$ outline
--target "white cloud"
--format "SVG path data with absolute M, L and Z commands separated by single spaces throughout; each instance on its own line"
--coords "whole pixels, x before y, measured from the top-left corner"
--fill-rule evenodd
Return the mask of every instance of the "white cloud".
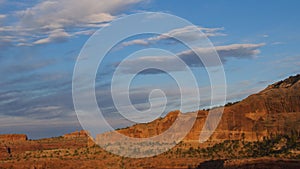
M 69 34 L 62 29 L 58 29 L 53 31 L 49 34 L 49 37 L 41 39 L 38 40 L 33 43 L 34 44 L 36 45 L 49 43 L 52 42 L 61 42 L 67 40 L 68 37 L 70 37 L 70 34 Z
M 178 37 L 186 41 L 195 41 L 205 37 L 225 36 L 227 35 L 218 31 L 221 31 L 225 29 L 223 28 L 206 28 L 198 26 L 197 29 L 193 26 L 186 26 L 186 27 L 174 29 L 169 31 L 169 32 L 156 36 L 144 39 L 138 39 L 130 41 L 124 42 L 121 45 L 121 47 L 124 47 L 134 45 L 150 45 L 148 44 L 154 43 L 158 41 L 171 39 L 173 37 Z M 202 31 L 203 33 L 202 35 L 199 31 Z
M 141 39 L 137 39 L 135 40 L 124 42 L 122 44 L 123 47 L 134 45 L 146 45 L 144 46 L 151 44 L 146 40 Z
M 125 1 L 121 0 L 101 0 L 103 1 L 95 0 L 84 1 L 80 0 L 46 0 L 32 7 L 25 10 L 19 11 L 17 13 L 21 18 L 25 26 L 46 28 L 65 28 L 71 26 L 84 26 L 87 24 L 96 24 L 110 21 L 116 17 L 114 15 L 119 13 L 123 9 L 133 4 L 140 2 L 140 0 L 129 0 Z
M 7 22 L 6 25 L 0 26 L 0 33 L 15 37 L 9 41 L 17 46 L 28 46 L 56 42 L 60 42 L 61 40 L 78 35 L 91 35 L 96 28 L 107 26 L 109 22 L 121 15 L 123 11 L 136 4 L 141 2 L 143 0 L 125 0 L 127 1 L 119 0 L 91 0 L 87 1 L 77 0 L 46 0 L 39 2 L 33 6 L 16 12 L 8 17 L 14 17 L 15 22 Z M 0 21 L 8 16 L 0 14 Z
M 7 18 L 6 17 L 6 15 L 2 14 L 0 14 L 0 20 Z M 1 2 L 0 1 L 0 3 L 1 3 Z
M 162 35 L 156 36 L 158 37 L 151 38 L 148 40 L 156 40 L 156 41 L 165 39 L 169 39 L 171 37 L 175 37 L 173 36 L 179 37 L 186 40 L 187 41 L 192 41 L 200 39 L 198 38 L 203 38 L 203 36 L 211 37 L 216 36 L 225 36 L 227 35 L 219 32 L 217 32 L 225 29 L 223 28 L 210 28 L 196 27 L 205 34 L 201 35 L 203 34 L 199 34 L 199 31 L 193 26 L 186 26 L 186 27 L 175 29 L 168 32 Z
M 92 29 L 88 29 L 88 30 L 79 31 L 74 33 L 73 35 L 91 35 L 97 30 Z

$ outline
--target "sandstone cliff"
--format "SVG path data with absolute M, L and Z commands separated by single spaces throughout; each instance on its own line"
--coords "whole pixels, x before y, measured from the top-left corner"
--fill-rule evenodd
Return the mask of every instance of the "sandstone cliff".
M 212 141 L 217 141 L 215 142 L 231 139 L 244 139 L 248 141 L 252 141 L 261 140 L 264 136 L 268 136 L 274 134 L 284 133 L 288 134 L 293 131 L 300 133 L 300 75 L 292 76 L 284 80 L 273 84 L 267 87 L 267 88 L 256 94 L 251 95 L 245 99 L 235 104 L 225 107 L 223 115 L 218 127 L 210 139 Z M 123 129 L 117 131 L 131 137 L 142 138 L 154 136 L 159 134 L 168 129 L 176 119 L 180 111 L 169 112 L 169 114 L 163 118 L 158 119 L 146 124 L 139 124 Z M 185 141 L 198 141 L 200 132 L 208 115 L 208 111 L 197 111 L 197 118 L 192 129 L 185 139 Z M 101 139 L 103 135 L 99 135 L 97 139 Z
M 0 141 L 7 141 L 5 142 L 14 141 L 25 141 L 29 138 L 27 138 L 27 135 L 23 134 L 3 134 L 5 135 L 0 135 Z

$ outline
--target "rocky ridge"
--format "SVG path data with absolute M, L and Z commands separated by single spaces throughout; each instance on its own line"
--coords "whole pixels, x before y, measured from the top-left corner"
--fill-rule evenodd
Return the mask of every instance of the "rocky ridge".
M 265 137 L 271 134 L 289 133 L 293 131 L 300 133 L 300 74 L 299 74 L 268 86 L 267 88 L 256 94 L 251 95 L 238 103 L 225 107 L 222 118 L 216 130 L 209 140 L 213 142 L 218 142 L 226 140 L 233 140 L 244 139 L 248 141 L 254 141 L 261 140 Z M 131 137 L 142 138 L 151 137 L 160 134 L 169 128 L 177 118 L 179 111 L 173 111 L 163 118 L 158 119 L 146 124 L 139 124 L 123 129 L 117 131 Z M 204 110 L 202 110 L 193 113 L 197 113 L 197 119 L 194 124 L 192 129 L 185 138 L 185 141 L 194 142 L 192 141 L 198 142 L 200 132 L 202 129 L 209 112 Z M 99 135 L 97 139 L 101 139 L 103 135 Z

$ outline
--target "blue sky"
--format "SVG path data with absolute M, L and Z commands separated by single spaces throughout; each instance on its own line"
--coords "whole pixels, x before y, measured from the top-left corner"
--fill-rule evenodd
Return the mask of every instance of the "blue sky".
M 300 72 L 300 29 L 300 13 L 299 8 L 300 2 L 296 0 L 285 1 L 281 0 L 268 1 L 244 0 L 245 1 L 235 0 L 230 1 L 220 0 L 201 1 L 197 0 L 186 1 L 130 0 L 126 1 L 118 0 L 91 0 L 84 3 L 79 0 L 33 0 L 24 2 L 13 0 L 0 0 L 0 72 L 1 76 L 0 89 L 0 133 L 26 133 L 32 138 L 55 136 L 81 128 L 76 117 L 73 106 L 71 89 L 72 85 L 72 75 L 77 56 L 88 38 L 98 29 L 109 25 L 110 21 L 123 16 L 145 11 L 169 13 L 184 18 L 200 28 L 213 43 L 223 62 L 228 86 L 227 101 L 234 101 L 242 99 L 251 94 L 259 91 L 269 84 Z M 133 52 L 150 47 L 161 48 L 180 55 L 187 49 L 179 44 L 169 44 L 167 39 L 160 38 L 155 35 L 142 35 L 125 39 L 113 50 L 106 57 L 105 61 L 98 71 L 96 82 L 96 92 L 100 107 L 106 114 L 107 118 L 112 120 L 120 118 L 115 112 L 109 95 L 109 84 L 111 76 L 115 68 L 112 63 L 117 63 Z M 140 109 L 147 109 L 149 90 L 159 87 L 167 90 L 170 99 L 166 111 L 178 109 L 176 86 L 173 80 L 165 74 L 150 72 L 139 74 L 132 83 L 132 103 Z M 193 69 L 194 73 L 199 75 L 198 81 L 205 100 L 208 94 L 206 93 L 209 82 L 205 69 L 197 64 Z M 119 127 L 126 124 L 122 120 L 113 125 Z M 159 40 L 154 41 L 148 40 L 155 37 Z M 209 106 L 204 100 L 203 107 Z M 190 56 L 185 60 L 188 64 Z

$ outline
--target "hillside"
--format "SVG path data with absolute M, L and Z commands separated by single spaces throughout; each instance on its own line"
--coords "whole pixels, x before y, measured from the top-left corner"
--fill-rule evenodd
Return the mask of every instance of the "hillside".
M 237 140 L 243 138 L 248 141 L 254 141 L 261 140 L 266 136 L 273 134 L 290 133 L 293 131 L 300 133 L 300 74 L 290 77 L 284 80 L 268 86 L 267 88 L 256 94 L 251 95 L 245 99 L 235 104 L 225 107 L 223 115 L 220 123 L 210 140 L 213 141 L 218 142 L 226 140 Z M 142 138 L 151 137 L 159 134 L 168 129 L 173 123 L 180 112 L 178 111 L 170 112 L 170 113 L 163 118 L 158 119 L 152 122 L 145 124 L 139 124 L 123 129 L 117 131 L 131 137 Z M 198 142 L 200 133 L 209 112 L 202 110 L 197 112 L 197 119 L 190 133 L 186 136 L 185 141 L 193 141 Z M 97 139 L 101 139 L 104 135 L 99 135 Z

